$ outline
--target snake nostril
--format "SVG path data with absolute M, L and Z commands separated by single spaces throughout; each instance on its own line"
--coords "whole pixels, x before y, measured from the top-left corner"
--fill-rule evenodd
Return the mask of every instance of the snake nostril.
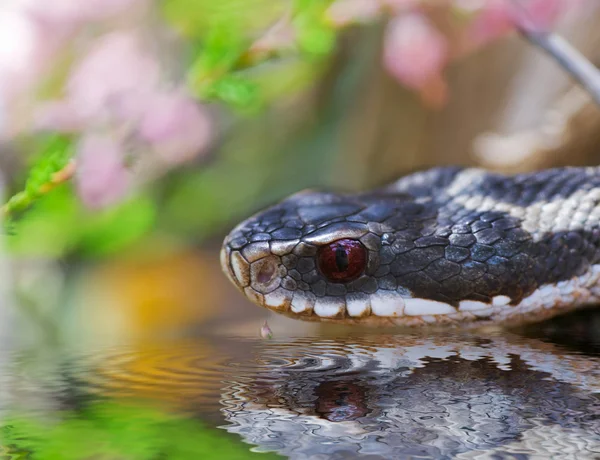
M 266 285 L 272 280 L 276 273 L 277 265 L 274 260 L 269 258 L 263 261 L 260 266 L 257 273 L 256 277 L 256 281 L 261 284 Z

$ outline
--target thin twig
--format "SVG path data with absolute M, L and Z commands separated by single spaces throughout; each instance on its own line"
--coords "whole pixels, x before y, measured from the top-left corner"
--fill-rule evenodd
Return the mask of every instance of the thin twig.
M 515 10 L 517 28 L 523 37 L 527 39 L 531 44 L 543 50 L 576 80 L 590 95 L 598 106 L 600 106 L 600 70 L 595 66 L 584 56 L 559 35 L 540 29 L 536 24 L 529 11 L 524 6 L 522 0 L 511 0 Z
M 527 40 L 535 46 L 542 49 L 551 57 L 579 83 L 591 96 L 599 107 L 600 105 L 600 70 L 595 66 L 584 56 L 561 37 L 555 34 L 544 32 L 526 27 L 521 27 L 520 32 Z
M 76 159 L 71 159 L 62 169 L 52 174 L 49 181 L 43 184 L 36 190 L 33 193 L 24 191 L 13 196 L 7 203 L 0 207 L 0 218 L 9 216 L 16 211 L 21 211 L 29 207 L 33 202 L 35 200 L 48 193 L 59 185 L 69 180 L 74 176 L 76 168 Z

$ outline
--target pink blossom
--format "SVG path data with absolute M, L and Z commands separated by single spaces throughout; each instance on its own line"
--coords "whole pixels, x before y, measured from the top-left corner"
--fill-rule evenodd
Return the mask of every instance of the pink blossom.
M 141 139 L 150 143 L 155 150 L 165 160 L 170 163 L 179 163 L 194 157 L 207 148 L 211 138 L 211 130 L 212 126 L 208 114 L 189 96 L 178 90 L 177 92 L 157 94 L 153 96 L 147 105 L 139 126 L 138 133 Z
M 67 95 L 72 105 L 84 119 L 97 117 L 108 110 L 124 103 L 123 99 L 133 98 L 137 101 L 155 88 L 159 80 L 159 67 L 155 58 L 143 49 L 139 37 L 132 33 L 116 32 L 101 37 L 83 60 L 75 67 L 67 85 Z
M 482 5 L 480 12 L 476 12 L 476 16 L 467 33 L 469 47 L 475 47 L 493 40 L 511 31 L 514 26 L 512 12 L 506 0 L 489 0 Z
M 260 334 L 261 338 L 266 339 L 272 339 L 273 337 L 273 333 L 268 324 L 266 320 L 262 326 L 261 326 L 260 330 Z
M 448 58 L 448 45 L 444 36 L 439 32 L 423 14 L 415 12 L 397 16 L 389 23 L 385 33 L 383 57 L 385 66 L 392 75 L 409 88 L 419 90 L 426 101 L 432 105 L 441 105 L 445 99 L 445 87 L 441 73 Z
M 30 89 L 32 85 L 38 84 L 43 77 L 50 62 L 62 49 L 80 25 L 87 21 L 106 18 L 117 14 L 137 3 L 148 0 L 55 0 L 51 1 L 29 0 L 12 0 L 0 8 L 0 96 L 8 106 L 31 98 Z
M 86 205 L 93 209 L 99 209 L 118 202 L 127 192 L 130 181 L 130 172 L 126 169 L 122 147 L 113 137 L 95 134 L 86 134 L 80 141 L 77 148 L 77 162 L 76 183 L 79 196 Z

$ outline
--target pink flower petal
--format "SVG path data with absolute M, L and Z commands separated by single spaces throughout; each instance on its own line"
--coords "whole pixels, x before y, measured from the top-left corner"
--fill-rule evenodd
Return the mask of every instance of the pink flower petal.
M 131 176 L 124 163 L 124 156 L 121 145 L 110 137 L 94 134 L 88 134 L 80 140 L 77 150 L 77 162 L 76 183 L 78 193 L 85 205 L 93 209 L 102 208 L 118 202 L 125 196 L 129 187 Z
M 388 71 L 402 83 L 410 88 L 417 89 L 424 87 L 431 79 L 439 76 L 448 58 L 448 45 L 445 38 L 430 22 L 424 15 L 416 12 L 400 15 L 391 20 L 387 27 L 384 40 L 384 52 L 383 56 L 384 64 Z
M 86 56 L 73 71 L 67 85 L 67 94 L 72 104 L 84 118 L 97 117 L 112 106 L 120 105 L 121 98 L 135 93 L 140 94 L 150 91 L 159 83 L 159 67 L 157 61 L 141 47 L 140 39 L 136 35 L 122 32 L 116 32 L 100 38 Z
M 191 159 L 204 151 L 211 141 L 211 131 L 212 125 L 208 115 L 195 100 L 182 92 L 157 94 L 149 101 L 138 129 L 138 133 L 141 139 L 151 144 L 156 151 L 168 162 L 176 164 Z
M 476 17 L 467 32 L 469 47 L 476 47 L 494 40 L 512 31 L 514 27 L 514 20 L 512 6 L 505 0 L 489 0 L 483 4 L 480 12 L 476 13 Z

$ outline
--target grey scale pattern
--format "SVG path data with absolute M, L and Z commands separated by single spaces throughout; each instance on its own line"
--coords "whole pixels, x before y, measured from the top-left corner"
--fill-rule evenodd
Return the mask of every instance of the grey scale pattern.
M 474 300 L 489 303 L 494 296 L 508 296 L 514 306 L 540 286 L 582 275 L 593 265 L 600 263 L 600 226 L 596 217 L 600 198 L 600 168 L 561 168 L 511 176 L 457 167 L 444 167 L 411 174 L 386 187 L 367 193 L 347 194 L 304 192 L 294 195 L 243 222 L 225 239 L 225 248 L 238 251 L 251 262 L 253 245 L 267 246 L 280 257 L 284 272 L 280 285 L 286 289 L 312 292 L 316 296 L 349 296 L 353 293 L 371 294 L 380 291 L 395 291 L 402 295 L 445 302 L 456 307 L 461 300 Z M 346 284 L 329 282 L 317 269 L 315 261 L 318 246 L 345 237 L 359 239 L 368 250 L 368 264 L 363 276 Z M 556 225 L 545 226 L 535 220 L 543 218 Z M 537 207 L 546 206 L 544 215 L 534 212 Z M 559 219 L 568 222 L 570 228 L 561 228 Z M 476 197 L 487 205 L 478 207 Z M 522 217 L 510 211 L 520 209 Z

